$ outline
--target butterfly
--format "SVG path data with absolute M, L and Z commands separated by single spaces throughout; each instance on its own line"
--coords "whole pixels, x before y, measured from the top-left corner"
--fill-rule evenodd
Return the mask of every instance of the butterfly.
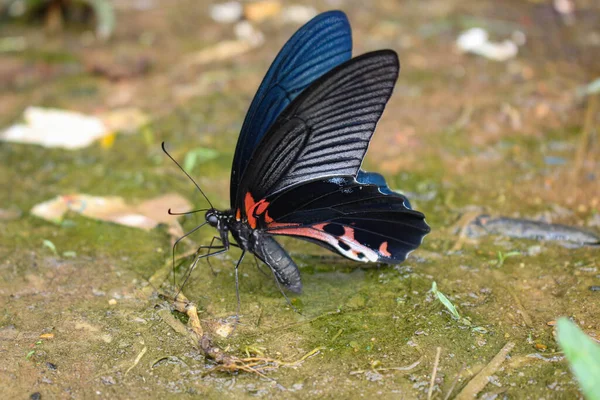
M 396 264 L 404 261 L 408 254 L 419 246 L 430 229 L 423 214 L 412 209 L 407 198 L 389 189 L 382 175 L 363 171 L 361 165 L 376 126 L 392 93 L 400 68 L 397 54 L 391 50 L 374 51 L 351 59 L 352 46 L 351 29 L 346 15 L 340 11 L 330 11 L 318 15 L 301 27 L 288 41 L 276 57 L 259 87 L 246 115 L 235 150 L 230 181 L 230 209 L 225 211 L 216 210 L 205 195 L 211 207 L 205 214 L 206 221 L 195 230 L 208 223 L 218 231 L 205 254 L 195 260 L 225 252 L 233 245 L 242 249 L 235 268 L 236 289 L 238 285 L 238 268 L 247 253 L 251 253 L 268 266 L 279 284 L 296 293 L 302 292 L 302 283 L 298 266 L 274 237 L 279 235 L 295 237 L 313 242 L 354 261 Z

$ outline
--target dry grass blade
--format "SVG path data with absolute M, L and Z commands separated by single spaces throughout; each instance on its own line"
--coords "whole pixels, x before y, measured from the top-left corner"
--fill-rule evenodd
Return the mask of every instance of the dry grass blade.
M 441 347 L 437 347 L 436 351 L 436 355 L 434 363 L 434 365 L 427 397 L 428 400 L 431 400 L 433 392 L 433 388 L 435 383 L 435 380 L 439 363 L 441 352 Z
M 355 375 L 364 373 L 368 371 L 382 372 L 389 371 L 410 371 L 417 367 L 422 361 L 424 357 L 422 357 L 418 359 L 418 360 L 411 364 L 407 366 L 395 367 L 388 367 L 374 368 L 366 370 L 359 370 L 350 372 L 350 375 Z
M 497 371 L 515 345 L 513 342 L 508 342 L 484 368 L 473 378 L 469 382 L 457 396 L 455 400 L 462 400 L 473 399 L 486 386 L 489 381 L 489 377 Z

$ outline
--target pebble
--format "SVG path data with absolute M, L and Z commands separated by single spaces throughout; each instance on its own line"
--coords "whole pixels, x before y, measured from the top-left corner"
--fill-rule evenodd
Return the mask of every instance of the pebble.
M 242 4 L 236 1 L 232 1 L 224 3 L 218 4 L 213 5 L 210 9 L 210 15 L 213 20 L 217 22 L 224 23 L 231 23 L 240 20 L 243 14 L 243 9 Z

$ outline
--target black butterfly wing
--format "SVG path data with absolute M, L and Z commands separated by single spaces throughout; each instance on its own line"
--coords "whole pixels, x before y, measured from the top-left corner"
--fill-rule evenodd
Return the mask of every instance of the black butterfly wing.
M 350 59 L 352 48 L 351 29 L 345 13 L 338 11 L 330 11 L 318 15 L 298 30 L 283 47 L 272 64 L 262 82 L 251 104 L 242 127 L 235 152 L 231 175 L 231 204 L 234 205 L 239 184 L 253 152 L 259 142 L 281 112 L 296 96 L 315 80 L 336 66 Z
M 256 227 L 252 217 L 255 207 L 263 207 L 258 204 L 269 196 L 305 182 L 336 176 L 357 176 L 365 153 L 378 121 L 391 94 L 398 75 L 399 65 L 397 54 L 389 49 L 365 54 L 350 60 L 333 69 L 314 82 L 292 102 L 280 115 L 258 145 L 241 180 L 233 205 L 239 218 L 247 216 L 251 227 Z
M 388 187 L 384 177 L 381 174 L 373 172 L 368 172 L 361 170 L 359 170 L 356 180 L 360 183 L 377 185 L 379 189 L 382 193 L 394 196 L 399 196 L 403 198 L 405 206 L 409 209 L 413 209 L 408 199 L 398 193 L 393 191 Z
M 398 263 L 404 260 L 410 252 L 417 248 L 422 242 L 423 238 L 430 230 L 424 219 L 424 215 L 407 207 L 405 197 L 394 192 L 388 194 L 381 191 L 379 185 L 361 183 L 351 176 L 339 176 L 327 179 L 308 182 L 266 198 L 262 204 L 253 209 L 252 219 L 256 221 L 257 228 L 273 235 L 285 235 L 297 237 L 315 242 L 355 261 L 370 262 Z

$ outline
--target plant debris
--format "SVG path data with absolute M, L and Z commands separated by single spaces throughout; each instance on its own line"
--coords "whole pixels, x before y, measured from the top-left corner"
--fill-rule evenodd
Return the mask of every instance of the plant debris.
M 180 228 L 177 223 L 177 216 L 170 215 L 166 212 L 170 208 L 177 210 L 186 210 L 191 208 L 191 204 L 184 198 L 176 194 L 168 194 L 134 205 L 127 204 L 121 197 L 102 197 L 83 194 L 73 194 L 69 195 L 62 195 L 34 206 L 31 210 L 31 214 L 43 219 L 56 223 L 61 223 L 67 211 L 75 212 L 90 218 L 148 230 L 152 229 L 162 222 L 179 228 L 175 234 L 179 235 Z
M 470 381 L 456 397 L 455 400 L 466 400 L 475 398 L 480 391 L 489 383 L 491 377 L 499 368 L 515 345 L 513 342 L 508 342 L 486 366 L 474 377 Z
M 456 42 L 457 46 L 461 51 L 476 54 L 495 61 L 506 61 L 517 56 L 518 52 L 518 45 L 512 40 L 507 39 L 501 42 L 493 42 L 489 40 L 488 32 L 482 28 L 472 28 L 460 34 Z
M 28 107 L 24 113 L 25 124 L 14 124 L 0 134 L 0 140 L 19 143 L 37 144 L 51 148 L 58 147 L 72 150 L 89 146 L 95 141 L 111 133 L 100 119 L 71 111 L 50 108 Z
M 0 140 L 8 142 L 34 144 L 49 148 L 62 148 L 72 150 L 88 147 L 97 140 L 105 138 L 117 132 L 132 133 L 149 122 L 149 117 L 139 109 L 135 108 L 116 109 L 99 116 L 91 116 L 72 111 L 57 109 L 36 107 L 30 106 L 24 112 L 24 123 L 14 124 L 0 133 Z

